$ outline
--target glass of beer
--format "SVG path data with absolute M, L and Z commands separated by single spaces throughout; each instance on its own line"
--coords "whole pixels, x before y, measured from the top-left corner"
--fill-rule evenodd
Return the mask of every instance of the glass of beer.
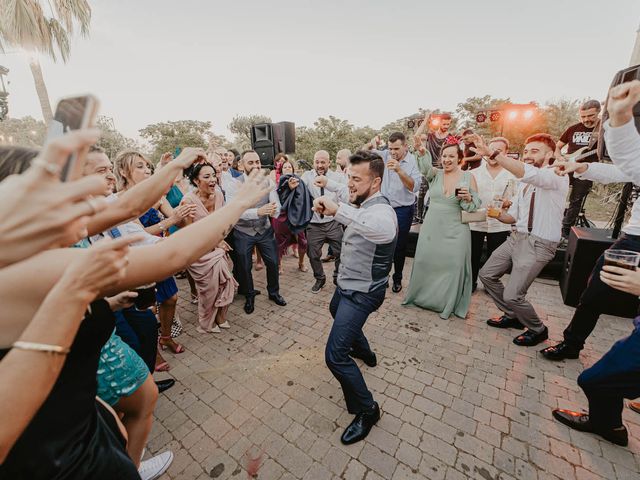
M 634 251 L 610 249 L 605 251 L 604 256 L 605 256 L 604 265 L 614 266 L 630 270 L 636 270 L 640 261 L 640 253 Z
M 143 285 L 134 290 L 139 294 L 134 300 L 134 305 L 136 310 L 143 311 L 148 309 L 152 307 L 156 302 L 155 282 L 150 284 Z
M 497 218 L 501 216 L 502 210 L 503 201 L 501 199 L 497 200 L 493 200 L 489 205 L 487 209 L 487 215 L 492 218 Z

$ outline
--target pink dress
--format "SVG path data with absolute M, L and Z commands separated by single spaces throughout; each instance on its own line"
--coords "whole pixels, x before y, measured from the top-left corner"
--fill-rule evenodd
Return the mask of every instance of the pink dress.
M 196 283 L 198 294 L 198 319 L 201 329 L 210 331 L 215 325 L 215 319 L 219 308 L 226 308 L 232 303 L 238 284 L 232 274 L 233 264 L 223 248 L 215 248 L 188 267 L 189 272 Z M 198 221 L 210 214 L 196 193 L 192 192 L 185 195 L 186 201 L 193 203 L 196 207 L 194 221 Z M 222 192 L 216 191 L 215 196 L 215 209 L 221 208 L 224 204 Z

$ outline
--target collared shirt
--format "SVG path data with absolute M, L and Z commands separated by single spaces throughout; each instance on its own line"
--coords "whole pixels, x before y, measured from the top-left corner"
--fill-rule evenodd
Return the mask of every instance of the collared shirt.
M 399 163 L 400 167 L 407 175 L 413 179 L 414 185 L 412 190 L 407 189 L 403 183 L 398 173 L 386 168 L 382 179 L 381 192 L 389 201 L 394 208 L 413 205 L 420 188 L 421 180 L 421 174 L 418 168 L 415 156 L 408 151 L 405 157 Z M 374 152 L 381 156 L 386 166 L 391 156 L 390 150 L 378 151 Z
M 334 220 L 346 226 L 351 226 L 356 232 L 367 240 L 376 244 L 385 244 L 394 240 L 398 228 L 397 217 L 393 208 L 389 205 L 381 204 L 373 205 L 367 208 L 358 208 L 341 202 Z M 363 202 L 362 207 L 372 199 L 381 195 L 379 191 Z
M 597 163 L 588 163 L 588 169 L 582 174 L 574 174 L 575 178 L 594 181 L 605 184 L 610 183 L 629 183 L 640 184 L 640 136 L 635 127 L 633 120 L 627 124 L 619 127 L 610 127 L 608 121 L 604 124 L 605 132 L 605 138 L 608 152 L 615 164 Z M 622 232 L 632 235 L 640 235 L 640 203 L 637 199 L 633 205 L 628 223 L 622 228 Z M 625 167 L 626 173 L 622 171 Z
M 136 246 L 152 245 L 162 240 L 162 237 L 152 235 L 145 231 L 145 228 L 137 218 L 135 219 L 121 224 L 106 231 L 90 237 L 88 242 L 93 243 L 105 237 L 116 238 L 120 236 L 128 236 L 136 234 L 142 235 L 143 239 L 131 245 Z M 113 203 L 118 199 L 117 195 L 113 193 L 106 197 L 106 201 L 109 203 Z
M 227 185 L 225 185 L 226 203 L 232 202 L 231 201 L 241 186 L 242 186 L 242 182 L 237 179 L 235 179 Z M 269 181 L 272 188 L 269 194 L 269 203 L 276 203 L 276 212 L 273 216 L 273 218 L 277 218 L 280 214 L 281 208 L 281 204 L 276 189 L 275 185 L 270 179 Z M 258 212 L 258 208 L 249 208 L 239 217 L 244 220 L 255 220 L 259 218 Z M 243 174 L 244 181 L 246 181 L 247 176 Z
M 545 240 L 558 243 L 561 239 L 562 220 L 564 216 L 565 203 L 569 187 L 569 180 L 567 176 L 562 177 L 555 174 L 552 169 L 535 167 L 531 165 L 524 164 L 525 174 L 520 180 L 518 193 L 507 213 L 516 219 L 515 230 L 522 233 L 528 233 L 529 214 L 532 192 L 536 192 L 534 207 L 533 222 L 531 234 Z
M 345 183 L 343 174 L 332 171 L 328 171 L 325 175 L 328 180 L 326 187 L 323 189 L 314 185 L 315 178 L 318 176 L 315 170 L 309 170 L 302 174 L 301 179 L 307 187 L 311 195 L 314 199 L 323 196 L 323 195 L 336 203 L 344 202 L 348 202 L 348 191 Z M 322 217 L 314 210 L 313 215 L 310 223 L 327 223 L 333 220 L 334 217 L 326 215 Z
M 477 168 L 472 170 L 471 173 L 474 177 L 476 181 L 478 189 L 478 193 L 482 206 L 487 207 L 493 200 L 496 196 L 501 197 L 510 181 L 515 184 L 517 180 L 513 174 L 504 168 L 497 174 L 495 178 L 489 172 L 486 161 L 482 160 L 481 165 Z M 492 233 L 510 231 L 511 225 L 503 223 L 494 218 L 488 218 L 483 222 L 473 222 L 469 224 L 471 231 L 485 232 Z

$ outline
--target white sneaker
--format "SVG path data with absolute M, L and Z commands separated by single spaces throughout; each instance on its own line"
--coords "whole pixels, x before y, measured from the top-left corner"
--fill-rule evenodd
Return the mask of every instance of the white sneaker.
M 211 333 L 221 333 L 222 331 L 218 325 L 216 323 L 216 325 L 208 331 Z
M 223 323 L 218 325 L 219 328 L 224 329 L 229 329 L 231 328 L 230 325 L 228 321 L 226 321 Z
M 138 471 L 142 480 L 154 480 L 160 477 L 168 469 L 172 462 L 174 457 L 173 453 L 171 451 L 167 451 L 141 462 Z

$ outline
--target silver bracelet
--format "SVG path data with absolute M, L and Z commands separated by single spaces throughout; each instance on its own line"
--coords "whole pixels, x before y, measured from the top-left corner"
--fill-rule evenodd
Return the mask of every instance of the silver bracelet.
M 71 349 L 62 346 L 47 344 L 21 341 L 17 341 L 13 343 L 12 347 L 18 349 L 31 351 L 35 351 L 58 354 L 64 355 L 69 353 Z

